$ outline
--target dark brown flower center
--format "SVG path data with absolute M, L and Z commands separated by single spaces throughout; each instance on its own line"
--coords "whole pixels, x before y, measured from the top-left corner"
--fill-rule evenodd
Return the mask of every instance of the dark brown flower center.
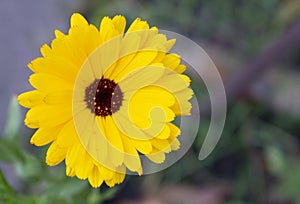
M 111 115 L 119 110 L 123 100 L 123 94 L 120 88 L 113 80 L 107 79 L 106 79 L 102 77 L 101 79 L 97 79 L 85 89 L 85 100 L 87 104 L 87 109 L 88 107 L 91 111 L 93 113 L 97 116 L 105 117 L 109 115 Z

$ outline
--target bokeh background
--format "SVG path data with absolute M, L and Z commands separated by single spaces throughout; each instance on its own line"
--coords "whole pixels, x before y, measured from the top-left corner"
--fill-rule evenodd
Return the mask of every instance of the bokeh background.
M 162 204 L 166 203 L 211 204 L 244 204 L 248 203 L 293 204 L 300 203 L 300 67 L 300 4 L 298 0 L 231 0 L 227 1 L 211 0 L 172 0 L 168 1 L 156 0 L 116 0 L 64 1 L 54 0 L 34 1 L 0 0 L 0 7 L 0 60 L 1 64 L 0 85 L 0 170 L 0 203 L 101 203 Z M 80 12 L 92 23 L 98 25 L 103 16 L 124 15 L 129 22 L 139 17 L 160 28 L 180 33 L 192 39 L 205 49 L 216 65 L 224 80 L 228 102 L 227 118 L 223 134 L 217 146 L 210 156 L 201 162 L 197 158 L 210 121 L 209 108 L 203 106 L 199 133 L 191 149 L 180 161 L 162 172 L 141 177 L 128 175 L 124 183 L 111 189 L 104 185 L 99 189 L 92 189 L 87 182 L 65 177 L 64 164 L 54 167 L 47 167 L 44 162 L 46 148 L 37 148 L 28 144 L 33 131 L 24 127 L 23 122 L 25 110 L 20 108 L 14 99 L 15 95 L 31 89 L 27 81 L 30 72 L 25 65 L 40 55 L 39 48 L 43 43 L 50 43 L 55 29 L 59 29 L 66 33 L 69 25 L 69 18 L 73 12 Z M 207 92 L 200 79 L 192 82 L 192 87 L 201 100 L 207 101 Z

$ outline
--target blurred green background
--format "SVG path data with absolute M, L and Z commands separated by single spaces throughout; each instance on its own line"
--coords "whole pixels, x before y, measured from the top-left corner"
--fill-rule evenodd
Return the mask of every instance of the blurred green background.
M 237 97 L 228 96 L 228 108 L 226 124 L 220 141 L 210 156 L 203 161 L 197 159 L 210 119 L 209 114 L 201 117 L 201 123 L 198 136 L 189 152 L 173 166 L 157 174 L 142 176 L 127 176 L 124 183 L 110 190 L 105 184 L 99 189 L 92 189 L 86 181 L 66 177 L 63 164 L 56 167 L 47 167 L 44 162 L 46 148 L 38 148 L 29 145 L 29 139 L 33 132 L 23 127 L 22 123 L 24 110 L 20 108 L 14 99 L 10 100 L 7 117 L 3 114 L 6 122 L 0 142 L 0 157 L 2 174 L 0 171 L 0 203 L 94 203 L 153 204 L 176 203 L 201 204 L 244 204 L 248 203 L 293 204 L 300 203 L 300 90 L 300 51 L 299 40 L 291 39 L 298 45 L 291 47 L 287 45 L 280 55 L 273 55 L 263 69 L 256 72 L 251 81 L 245 83 L 239 93 L 234 93 Z M 25 69 L 26 63 L 38 56 L 37 52 L 41 44 L 50 41 L 56 22 L 61 30 L 67 32 L 69 16 L 73 12 L 81 12 L 92 23 L 98 25 L 103 16 L 121 14 L 127 18 L 128 23 L 138 17 L 148 21 L 150 25 L 155 25 L 159 28 L 177 32 L 190 38 L 202 46 L 214 61 L 225 82 L 235 79 L 253 67 L 246 65 L 258 59 L 266 57 L 264 51 L 283 39 L 285 34 L 300 21 L 300 4 L 298 0 L 232 0 L 228 1 L 180 0 L 163 1 L 159 0 L 96 0 L 88 1 L 65 2 L 53 1 L 48 8 L 33 3 L 26 12 L 33 11 L 32 18 L 37 20 L 41 17 L 34 10 L 52 9 L 47 17 L 43 15 L 42 22 L 36 23 L 32 19 L 31 32 L 40 40 L 30 42 L 32 47 L 17 69 Z M 201 100 L 207 100 L 207 93 L 201 82 L 193 81 L 192 87 Z M 26 82 L 29 71 L 18 76 L 21 87 L 14 89 L 18 94 L 28 88 Z M 11 18 L 17 18 L 19 14 L 13 12 L 23 6 L 16 3 L 7 14 Z M 17 34 L 11 34 L 17 39 L 28 35 L 26 27 Z M 13 92 L 4 95 L 0 92 L 1 101 L 8 101 Z M 35 31 L 39 31 L 49 20 L 50 25 L 37 35 Z M 9 4 L 4 0 L 0 4 L 3 10 L 5 3 Z M 22 49 L 16 45 L 15 49 Z M 2 46 L 1 53 L 5 51 Z

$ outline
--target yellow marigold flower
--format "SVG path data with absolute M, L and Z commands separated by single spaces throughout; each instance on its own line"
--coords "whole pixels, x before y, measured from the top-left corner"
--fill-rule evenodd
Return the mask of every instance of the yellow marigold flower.
M 39 128 L 32 137 L 30 142 L 35 145 L 42 146 L 51 143 L 46 156 L 46 163 L 51 166 L 56 165 L 65 160 L 67 176 L 76 176 L 80 179 L 88 179 L 92 187 L 98 187 L 104 182 L 110 187 L 123 182 L 127 169 L 140 175 L 144 172 L 140 157 L 143 155 L 155 163 L 162 163 L 165 159 L 165 154 L 178 149 L 181 144 L 177 138 L 181 130 L 172 122 L 176 116 L 189 115 L 191 107 L 189 100 L 193 93 L 189 87 L 190 79 L 183 73 L 186 67 L 180 63 L 180 56 L 167 53 L 175 43 L 174 39 L 168 40 L 165 35 L 159 33 L 156 27 L 149 27 L 148 23 L 138 18 L 133 22 L 125 33 L 126 22 L 125 17 L 117 15 L 113 18 L 103 17 L 99 30 L 93 25 L 88 24 L 85 18 L 76 12 L 71 16 L 69 33 L 64 34 L 56 29 L 55 33 L 56 37 L 51 43 L 51 47 L 45 44 L 41 48 L 42 57 L 33 60 L 28 66 L 34 73 L 30 77 L 29 81 L 35 90 L 20 94 L 18 98 L 20 104 L 30 109 L 26 114 L 25 123 L 29 128 Z

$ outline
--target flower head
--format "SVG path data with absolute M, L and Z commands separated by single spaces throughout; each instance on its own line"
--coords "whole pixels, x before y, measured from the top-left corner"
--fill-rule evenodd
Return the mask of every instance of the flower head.
M 181 145 L 177 138 L 181 130 L 171 122 L 177 116 L 190 114 L 191 105 L 188 100 L 192 97 L 192 92 L 189 87 L 190 81 L 186 75 L 182 74 L 186 69 L 185 65 L 181 64 L 179 55 L 167 53 L 175 43 L 174 39 L 168 40 L 165 35 L 158 33 L 158 29 L 137 18 L 125 32 L 126 21 L 123 16 L 103 17 L 99 30 L 93 25 L 88 24 L 84 17 L 77 13 L 71 16 L 71 24 L 68 34 L 64 34 L 56 29 L 55 33 L 56 37 L 51 43 L 51 47 L 45 44 L 41 48 L 42 57 L 33 60 L 28 66 L 34 73 L 30 77 L 29 82 L 36 89 L 19 95 L 18 100 L 21 105 L 30 109 L 26 114 L 25 123 L 29 128 L 39 128 L 32 137 L 30 142 L 35 145 L 42 146 L 51 143 L 46 156 L 46 163 L 51 166 L 56 165 L 65 160 L 67 176 L 76 176 L 80 179 L 88 179 L 92 187 L 98 187 L 104 182 L 111 187 L 123 181 L 127 169 L 140 175 L 144 172 L 141 162 L 141 156 L 145 156 L 155 163 L 162 163 L 165 159 L 165 154 L 178 149 Z

